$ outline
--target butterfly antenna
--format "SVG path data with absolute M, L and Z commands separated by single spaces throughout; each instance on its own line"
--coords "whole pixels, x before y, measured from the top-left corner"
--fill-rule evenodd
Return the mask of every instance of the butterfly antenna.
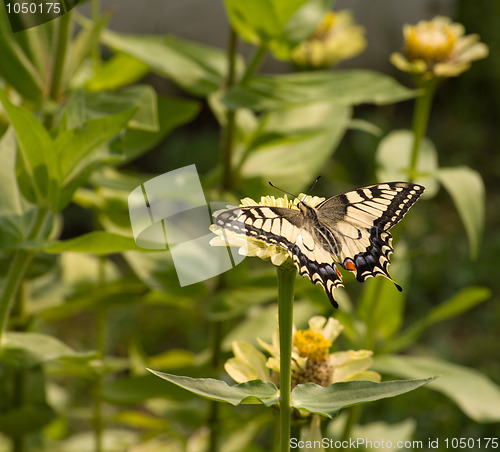
M 317 183 L 321 177 L 321 176 L 322 175 L 318 176 L 311 187 L 308 191 L 308 193 L 312 192 L 312 191 L 315 187 Z
M 294 194 L 280 188 L 274 185 L 269 181 L 268 180 L 269 185 L 276 189 L 293 197 L 293 199 L 298 198 L 298 196 L 294 195 Z

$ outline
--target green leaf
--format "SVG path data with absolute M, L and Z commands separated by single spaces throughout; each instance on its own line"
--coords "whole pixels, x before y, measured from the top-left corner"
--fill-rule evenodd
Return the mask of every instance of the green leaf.
M 106 24 L 109 20 L 109 15 L 105 15 L 95 20 L 89 22 L 90 26 L 81 28 L 73 39 L 69 40 L 66 55 L 65 73 L 69 83 L 73 90 L 81 87 L 85 80 L 92 75 L 97 66 L 92 54 L 99 46 L 99 42 L 101 33 Z M 124 67 L 124 71 L 130 68 Z M 96 69 L 100 70 L 101 66 Z
M 386 340 L 390 339 L 399 329 L 403 322 L 405 296 L 395 288 L 393 283 L 383 278 L 375 278 L 366 284 L 363 290 L 361 298 L 357 306 L 358 317 L 367 325 L 372 326 L 376 339 L 382 338 Z
M 231 24 L 241 37 L 247 41 L 253 44 L 267 43 L 274 38 L 278 38 L 283 32 L 284 25 L 290 19 L 294 12 L 304 4 L 308 0 L 291 0 L 287 2 L 281 2 L 278 0 L 256 0 L 249 2 L 243 2 L 236 0 L 225 0 L 226 10 Z
M 2 364 L 8 367 L 23 369 L 31 368 L 47 362 L 63 358 L 80 357 L 83 355 L 75 351 L 54 337 L 43 334 L 35 333 L 26 333 L 8 332 L 3 336 L 0 357 Z
M 180 287 L 179 280 L 172 259 L 171 254 L 159 251 L 152 252 L 142 251 L 125 251 L 123 255 L 135 274 L 151 289 L 160 291 L 170 296 L 177 297 L 184 305 L 189 306 L 194 300 L 202 298 L 206 294 L 207 290 L 206 286 L 201 283 Z
M 379 145 L 376 152 L 377 174 L 377 178 L 380 182 L 387 181 L 406 180 L 410 177 L 409 170 L 411 159 L 411 153 L 414 137 L 413 132 L 409 130 L 398 130 L 390 133 L 380 141 Z M 416 169 L 416 176 L 414 182 L 422 185 L 426 188 L 423 197 L 429 198 L 434 196 L 439 189 L 439 183 L 436 177 L 436 172 L 438 169 L 438 157 L 437 152 L 432 141 L 424 137 L 421 143 Z
M 8 411 L 7 413 L 0 413 L 0 431 L 11 437 L 19 436 L 39 430 L 55 419 L 57 415 L 53 408 L 46 404 L 33 404 L 25 403 L 23 406 L 17 409 Z
M 85 98 L 86 115 L 88 119 L 92 119 L 99 118 L 133 109 L 137 111 L 128 124 L 127 127 L 152 132 L 156 132 L 159 130 L 156 91 L 149 85 L 135 85 L 110 93 L 105 92 L 93 93 L 88 93 Z
M 483 374 L 473 369 L 453 364 L 437 358 L 393 355 L 382 355 L 375 358 L 373 369 L 382 372 L 403 377 L 423 378 L 432 375 L 439 374 L 440 378 L 430 383 L 428 387 L 444 394 L 456 403 L 466 415 L 477 422 L 500 422 L 500 387 Z
M 127 450 L 133 450 L 136 445 L 145 441 L 140 435 L 138 431 L 131 431 L 121 426 L 121 428 L 114 428 L 108 427 L 102 431 L 100 440 L 103 445 L 103 449 L 107 452 L 121 452 Z M 95 451 L 95 445 L 96 441 L 94 431 L 83 431 L 85 432 L 74 433 L 68 437 L 64 436 L 64 439 L 57 439 L 57 449 L 51 448 L 55 452 L 91 452 Z M 165 450 L 171 449 L 171 441 Z M 121 423 L 116 419 L 116 423 Z M 142 448 L 142 443 L 140 447 Z
M 396 396 L 413 390 L 433 380 L 433 378 L 427 378 L 419 380 L 398 380 L 379 383 L 368 381 L 355 381 L 335 383 L 329 386 L 325 387 L 320 386 L 313 383 L 308 383 L 296 386 L 292 391 L 292 406 L 299 409 L 333 418 L 339 410 L 345 407 Z
M 380 447 L 380 440 L 383 439 L 386 445 L 390 442 L 396 446 L 392 451 L 405 450 L 403 445 L 408 441 L 411 441 L 417 429 L 417 423 L 415 419 L 410 418 L 398 423 L 390 423 L 381 421 L 364 424 L 356 424 L 352 430 L 351 437 L 365 438 L 366 452 L 376 452 L 382 450 L 389 450 L 385 447 Z M 401 447 L 396 447 L 401 444 Z
M 252 180 L 259 179 L 266 184 L 268 180 L 285 190 L 296 192 L 307 187 L 311 180 L 312 176 L 320 174 L 347 129 L 351 114 L 351 108 L 329 101 L 323 101 L 300 105 L 296 105 L 270 112 L 264 115 L 261 121 L 261 126 L 248 150 L 240 169 L 241 178 Z
M 123 236 L 115 233 L 103 231 L 94 231 L 75 238 L 49 245 L 44 247 L 43 251 L 54 254 L 65 252 L 76 252 L 93 253 L 99 255 L 105 255 L 122 252 L 128 250 L 138 250 L 139 248 L 132 237 Z
M 475 286 L 463 288 L 447 300 L 434 308 L 430 311 L 426 318 L 429 325 L 457 316 L 467 311 L 481 302 L 485 301 L 491 297 L 491 290 L 484 287 L 473 287 Z
M 133 129 L 127 129 L 123 138 L 123 145 L 125 157 L 127 161 L 133 160 L 141 155 L 145 152 L 150 150 L 177 127 L 189 122 L 197 115 L 200 110 L 200 104 L 194 100 L 186 99 L 169 98 L 162 96 L 157 96 L 158 124 L 158 130 L 153 132 L 152 131 Z
M 248 42 L 259 45 L 270 46 L 276 57 L 283 59 L 287 58 L 291 49 L 310 36 L 331 4 L 331 0 L 290 0 L 286 1 L 278 0 L 254 0 L 250 2 L 242 2 L 238 0 L 224 0 L 228 16 L 232 26 L 241 37 Z
M 98 69 L 95 75 L 85 83 L 85 89 L 91 92 L 98 92 L 108 90 L 115 90 L 129 85 L 138 81 L 146 75 L 150 70 L 149 66 L 133 56 L 120 52 L 102 64 Z
M 169 385 L 165 385 L 164 381 L 160 380 L 154 375 L 146 374 L 148 375 L 133 376 L 110 381 L 104 384 L 102 395 L 106 401 L 117 404 L 134 404 L 141 403 L 149 399 L 166 397 L 172 400 L 185 400 L 190 396 L 186 392 L 181 390 L 177 387 Z
M 75 92 L 69 99 L 61 110 L 60 129 L 63 130 L 79 128 L 83 127 L 86 119 L 85 93 L 80 89 Z
M 146 64 L 155 72 L 172 80 L 182 88 L 194 95 L 204 97 L 222 87 L 228 69 L 226 53 L 216 48 L 170 36 L 164 37 L 158 36 L 130 35 L 104 31 L 102 38 L 104 43 L 115 50 L 128 54 Z M 236 67 L 237 73 L 242 73 L 243 60 L 238 56 Z
M 10 30 L 10 26 L 4 6 L 0 6 L 0 53 L 2 60 L 2 64 L 0 64 L 0 77 L 11 86 L 24 98 L 35 102 L 41 99 L 43 92 L 44 81 L 37 67 L 23 48 L 23 41 L 30 43 L 26 35 L 33 34 L 33 30 L 28 30 L 13 34 Z
M 0 167 L 0 191 L 2 195 L 0 199 L 0 249 L 11 249 L 25 240 L 29 233 L 31 224 L 32 216 L 34 212 L 33 206 L 29 205 L 22 196 L 17 183 L 15 172 L 15 164 L 17 152 L 14 131 L 10 128 L 0 139 L 0 160 L 2 163 Z
M 58 161 L 63 187 L 57 198 L 53 202 L 55 210 L 61 210 L 69 203 L 74 192 L 85 180 L 92 169 L 105 162 L 115 161 L 123 159 L 114 151 L 101 145 L 121 132 L 135 114 L 135 110 L 127 110 L 116 114 L 86 121 L 82 127 L 60 130 L 54 144 L 56 153 L 59 157 Z
M 273 405 L 279 403 L 279 393 L 277 388 L 272 382 L 263 380 L 254 380 L 230 386 L 223 381 L 209 378 L 194 378 L 169 374 L 148 369 L 154 374 L 181 387 L 202 397 L 221 402 L 226 402 L 236 406 L 240 404 L 257 404 L 261 403 L 267 406 Z
M 460 166 L 453 168 L 442 168 L 438 171 L 437 175 L 440 181 L 449 193 L 453 200 L 466 230 L 469 241 L 471 259 L 477 259 L 484 226 L 485 194 L 485 190 L 483 180 L 478 172 L 466 166 Z
M 328 99 L 343 105 L 356 105 L 364 103 L 371 103 L 382 105 L 404 100 L 415 96 L 415 92 L 401 85 L 390 77 L 373 71 L 363 70 L 341 70 L 333 72 L 327 71 L 304 72 L 280 75 L 274 75 L 256 76 L 244 87 L 237 85 L 230 88 L 222 99 L 223 103 L 230 109 L 249 108 L 255 110 L 274 110 L 288 104 L 294 104 Z
M 383 350 L 386 352 L 393 352 L 404 349 L 415 343 L 418 338 L 425 330 L 436 323 L 455 317 L 471 309 L 478 304 L 485 301 L 491 297 L 491 290 L 487 288 L 474 286 L 463 288 L 447 300 L 435 307 L 423 318 L 414 323 L 388 344 Z
M 208 312 L 208 318 L 213 321 L 218 320 L 226 320 L 240 315 L 252 306 L 270 301 L 276 299 L 276 287 L 267 287 L 250 286 L 246 287 L 240 287 L 223 290 L 216 293 L 211 301 Z
M 59 179 L 57 169 L 57 155 L 54 151 L 54 144 L 48 132 L 33 114 L 24 108 L 13 105 L 8 99 L 4 91 L 0 87 L 0 100 L 3 104 L 5 111 L 16 134 L 19 145 L 19 160 L 18 164 L 22 169 L 22 173 L 19 177 L 19 184 L 24 196 L 31 202 L 40 202 L 49 199 L 57 190 L 59 186 Z

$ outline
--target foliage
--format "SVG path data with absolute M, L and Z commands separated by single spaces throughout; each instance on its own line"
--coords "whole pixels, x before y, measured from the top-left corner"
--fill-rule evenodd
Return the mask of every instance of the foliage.
M 231 31 L 229 52 L 173 36 L 131 35 L 110 31 L 95 7 L 91 21 L 74 9 L 54 21 L 12 34 L 4 6 L 0 5 L 0 186 L 3 195 L 0 201 L 0 450 L 31 451 L 199 450 L 258 451 L 274 448 L 273 415 L 281 396 L 274 382 L 257 380 L 232 386 L 226 383 L 222 368 L 234 340 L 269 340 L 276 325 L 276 276 L 267 265 L 247 261 L 211 280 L 180 288 L 169 251 L 144 251 L 134 243 L 126 201 L 131 191 L 159 173 L 177 169 L 173 162 L 206 163 L 200 174 L 209 201 L 234 201 L 241 195 L 254 197 L 269 193 L 268 181 L 294 193 L 307 189 L 320 172 L 324 176 L 318 187 L 322 195 L 354 186 L 360 174 L 369 174 L 367 182 L 406 179 L 426 185 L 425 198 L 409 217 L 397 238 L 393 273 L 407 290 L 402 294 L 381 278 L 367 282 L 361 289 L 349 284 L 338 296 L 341 308 L 333 313 L 322 290 L 299 278 L 295 284 L 294 323 L 302 326 L 313 314 L 334 315 L 344 326 L 343 348 L 374 350 L 375 369 L 385 375 L 382 383 L 350 381 L 323 387 L 308 382 L 291 390 L 292 430 L 296 435 L 319 434 L 319 414 L 324 416 L 322 432 L 340 439 L 377 431 L 385 437 L 439 437 L 442 432 L 413 422 L 412 406 L 395 405 L 416 388 L 427 417 L 433 417 L 431 390 L 446 395 L 453 418 L 472 423 L 475 436 L 491 436 L 488 423 L 500 423 L 499 383 L 475 369 L 450 362 L 467 361 L 449 344 L 460 340 L 453 327 L 467 328 L 470 315 L 495 329 L 490 302 L 492 291 L 486 285 L 498 284 L 489 256 L 497 257 L 481 239 L 489 232 L 487 191 L 473 158 L 453 158 L 441 151 L 444 134 L 428 122 L 433 98 L 440 100 L 437 81 L 416 81 L 417 89 L 405 87 L 389 75 L 364 69 L 304 71 L 285 74 L 257 74 L 265 53 L 287 62 L 294 48 L 311 35 L 331 3 L 324 0 L 283 0 L 243 2 L 224 1 Z M 202 109 L 210 111 L 220 136 L 220 149 L 204 143 Z M 174 84 L 182 98 L 158 94 L 145 77 L 150 71 Z M 411 131 L 391 112 L 412 101 L 416 103 Z M 464 224 L 472 261 L 465 259 L 462 231 L 456 233 L 456 217 Z M 247 60 L 237 52 L 239 38 L 252 45 L 255 54 Z M 449 207 L 440 187 L 450 194 L 456 213 Z M 356 150 L 345 152 L 352 139 L 363 144 Z M 101 56 L 101 44 L 113 53 L 104 61 Z M 187 136 L 189 152 L 178 152 Z M 232 407 L 217 403 L 266 405 Z M 462 433 L 459 425 L 446 436 Z M 201 402 L 193 393 L 211 400 Z

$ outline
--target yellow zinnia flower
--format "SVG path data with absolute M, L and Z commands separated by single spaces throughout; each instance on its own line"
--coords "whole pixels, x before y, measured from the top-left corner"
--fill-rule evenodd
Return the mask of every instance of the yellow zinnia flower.
M 420 75 L 425 79 L 437 77 L 442 78 L 456 76 L 469 69 L 471 61 L 484 58 L 488 55 L 488 47 L 483 43 L 479 42 L 479 36 L 475 34 L 464 36 L 465 30 L 462 24 L 454 23 L 448 17 L 438 16 L 430 21 L 421 21 L 416 25 L 405 25 L 403 29 L 405 41 L 403 53 L 393 53 L 390 60 L 399 70 Z
M 292 365 L 292 388 L 299 384 L 311 382 L 324 386 L 343 381 L 362 380 L 380 382 L 381 376 L 376 372 L 368 370 L 372 363 L 372 352 L 367 350 L 353 350 L 329 353 L 332 344 L 342 331 L 343 327 L 336 319 L 319 316 L 313 316 L 309 321 L 309 330 L 293 330 Z M 225 363 L 225 370 L 236 382 L 240 383 L 258 378 L 274 382 L 279 386 L 280 359 L 279 330 L 273 333 L 271 345 L 257 338 L 258 343 L 270 356 L 266 359 L 265 355 L 254 346 L 244 341 L 235 341 L 232 345 L 234 356 Z
M 348 10 L 334 12 L 331 11 L 327 12 L 311 37 L 297 46 L 291 53 L 291 61 L 298 66 L 302 67 L 317 68 L 324 68 L 332 66 L 345 59 L 351 58 L 362 52 L 366 46 L 366 41 L 364 37 L 364 28 L 355 24 L 352 15 Z

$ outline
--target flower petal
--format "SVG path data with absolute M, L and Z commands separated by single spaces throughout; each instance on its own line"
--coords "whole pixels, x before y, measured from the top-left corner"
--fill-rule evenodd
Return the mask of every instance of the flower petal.
M 356 375 L 367 370 L 371 365 L 373 361 L 372 356 L 372 352 L 367 350 L 357 350 L 359 351 L 350 350 L 348 351 L 338 352 L 330 355 L 330 363 L 334 368 L 332 376 L 332 382 L 348 381 L 356 378 Z
M 255 379 L 259 379 L 270 380 L 269 370 L 266 366 L 266 356 L 250 343 L 243 341 L 233 341 L 232 345 L 232 349 L 235 357 L 228 360 L 224 366 L 227 373 L 238 383 Z

